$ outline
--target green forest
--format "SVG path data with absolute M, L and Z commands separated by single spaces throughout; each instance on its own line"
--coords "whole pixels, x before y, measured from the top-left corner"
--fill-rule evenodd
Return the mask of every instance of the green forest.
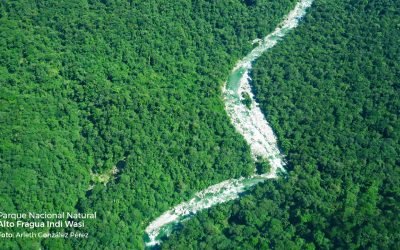
M 248 146 L 232 126 L 225 112 L 220 87 L 236 61 L 252 48 L 251 41 L 271 31 L 294 5 L 295 0 L 275 1 L 266 0 L 252 1 L 210 1 L 206 0 L 186 1 L 95 0 L 43 1 L 20 0 L 12 1 L 0 1 L 0 211 L 7 213 L 24 212 L 97 212 L 98 219 L 87 222 L 81 231 L 89 233 L 89 239 L 0 239 L 0 249 L 143 249 L 144 229 L 150 221 L 175 204 L 188 199 L 194 192 L 226 179 L 250 174 L 254 169 Z M 0 232 L 27 231 L 22 229 L 2 228 Z
M 400 102 L 400 1 L 337 1 L 317 0 L 313 4 L 302 24 L 288 35 L 274 48 L 256 61 L 252 74 L 254 91 L 262 109 L 277 134 L 280 145 L 288 161 L 288 174 L 275 181 L 268 181 L 258 186 L 239 200 L 215 207 L 198 215 L 184 224 L 182 230 L 176 232 L 162 244 L 162 249 L 400 249 L 400 147 L 400 122 L 399 118 Z
M 187 200 L 197 191 L 224 180 L 252 174 L 254 167 L 249 148 L 242 136 L 235 131 L 224 109 L 220 88 L 237 61 L 253 48 L 251 41 L 269 34 L 294 6 L 296 0 L 148 0 L 1 0 L 0 5 L 0 212 L 10 213 L 25 212 L 97 212 L 97 220 L 87 220 L 84 228 L 73 230 L 90 234 L 87 239 L 0 238 L 0 249 L 144 249 L 144 230 L 150 221 L 180 202 Z M 338 1 L 316 0 L 301 24 L 254 64 L 252 85 L 258 102 L 277 135 L 280 146 L 286 156 L 288 173 L 278 179 L 260 184 L 237 200 L 203 211 L 184 224 L 159 246 L 163 249 L 400 249 L 400 171 L 399 167 L 400 53 L 400 2 L 395 0 L 346 0 Z M 40 229 L 0 228 L 0 232 L 36 232 Z M 71 230 L 51 228 L 41 231 L 54 232 Z

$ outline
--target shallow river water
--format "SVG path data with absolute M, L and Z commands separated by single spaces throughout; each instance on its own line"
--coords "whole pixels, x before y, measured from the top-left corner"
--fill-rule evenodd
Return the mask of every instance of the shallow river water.
M 188 201 L 179 204 L 167 211 L 150 223 L 146 229 L 146 246 L 149 247 L 162 243 L 160 239 L 168 235 L 183 221 L 189 219 L 199 211 L 206 209 L 218 204 L 232 200 L 237 199 L 240 194 L 257 184 L 271 178 L 276 178 L 279 170 L 284 171 L 284 158 L 277 145 L 277 140 L 273 131 L 254 98 L 250 84 L 250 78 L 249 74 L 252 68 L 252 63 L 265 52 L 273 47 L 292 29 L 298 26 L 299 22 L 306 13 L 306 9 L 310 7 L 313 1 L 311 0 L 302 0 L 297 3 L 295 7 L 284 19 L 273 32 L 262 39 L 258 40 L 259 45 L 237 63 L 227 78 L 228 79 L 224 85 L 222 91 L 226 111 L 230 118 L 232 123 L 238 132 L 243 136 L 250 147 L 252 156 L 254 161 L 265 160 L 269 162 L 271 169 L 269 173 L 261 174 L 254 174 L 248 177 L 242 177 L 238 179 L 230 179 L 209 187 L 195 194 L 193 198 Z M 250 97 L 251 104 L 249 105 L 244 102 L 244 96 Z

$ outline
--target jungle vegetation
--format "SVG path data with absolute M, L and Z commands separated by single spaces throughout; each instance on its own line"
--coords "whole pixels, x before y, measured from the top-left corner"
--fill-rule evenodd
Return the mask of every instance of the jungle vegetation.
M 184 224 L 182 230 L 176 232 L 162 244 L 162 249 L 400 249 L 400 122 L 399 118 L 400 102 L 400 1 L 352 0 L 336 1 L 316 0 L 300 26 L 290 33 L 275 47 L 256 61 L 252 74 L 254 90 L 261 107 L 277 134 L 281 149 L 286 156 L 288 174 L 275 181 L 268 181 L 258 186 L 239 200 L 215 207 L 198 215 Z
M 246 142 L 235 132 L 224 110 L 220 89 L 235 62 L 252 48 L 251 41 L 270 32 L 294 5 L 294 0 L 221 1 L 199 0 L 156 1 L 126 0 L 20 0 L 14 1 L 2 0 L 0 6 L 0 210 L 7 213 L 42 212 L 97 212 L 98 219 L 87 222 L 80 231 L 89 233 L 89 239 L 0 239 L 0 249 L 142 249 L 144 229 L 150 221 L 175 204 L 187 199 L 195 192 L 223 180 L 252 173 L 254 168 Z M 8 228 L 1 231 L 17 232 L 26 230 Z M 50 229 L 54 232 L 64 229 Z

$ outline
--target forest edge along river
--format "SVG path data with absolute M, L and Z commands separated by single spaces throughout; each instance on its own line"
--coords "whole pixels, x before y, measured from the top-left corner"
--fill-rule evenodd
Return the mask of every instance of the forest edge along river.
M 193 198 L 174 207 L 164 213 L 149 224 L 145 231 L 146 232 L 145 241 L 147 247 L 151 247 L 161 243 L 161 238 L 166 237 L 182 222 L 188 219 L 199 211 L 206 209 L 218 204 L 233 200 L 238 198 L 240 194 L 257 184 L 271 178 L 277 178 L 277 171 L 284 171 L 284 158 L 278 149 L 276 137 L 268 122 L 265 118 L 258 105 L 251 90 L 250 79 L 249 73 L 252 67 L 252 63 L 265 52 L 273 47 L 292 29 L 298 26 L 299 22 L 306 13 L 306 9 L 310 7 L 314 0 L 301 0 L 296 5 L 274 31 L 261 40 L 259 40 L 259 45 L 237 63 L 223 86 L 222 93 L 225 104 L 225 109 L 233 124 L 236 129 L 244 138 L 249 145 L 254 162 L 267 161 L 271 167 L 270 172 L 262 174 L 254 174 L 248 177 L 241 177 L 237 179 L 230 179 L 211 186 L 195 194 Z

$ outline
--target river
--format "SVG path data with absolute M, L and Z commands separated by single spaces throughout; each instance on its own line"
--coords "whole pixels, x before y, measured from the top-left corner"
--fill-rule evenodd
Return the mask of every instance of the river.
M 284 157 L 279 150 L 276 137 L 273 131 L 254 98 L 251 88 L 249 74 L 252 68 L 252 63 L 265 52 L 275 46 L 289 31 L 298 26 L 299 22 L 306 13 L 307 8 L 311 6 L 313 0 L 300 0 L 273 32 L 269 34 L 261 40 L 258 40 L 259 45 L 255 48 L 241 60 L 235 66 L 228 77 L 222 89 L 222 93 L 226 111 L 230 118 L 232 123 L 236 129 L 244 138 L 250 147 L 251 152 L 254 162 L 267 160 L 271 168 L 270 173 L 258 174 L 254 174 L 248 177 L 243 177 L 236 179 L 230 179 L 209 187 L 195 194 L 193 198 L 174 207 L 167 211 L 150 223 L 146 229 L 146 246 L 149 247 L 161 244 L 161 238 L 169 235 L 183 221 L 189 219 L 195 214 L 200 211 L 225 202 L 239 198 L 240 194 L 257 184 L 271 178 L 276 178 L 278 171 L 284 171 Z

